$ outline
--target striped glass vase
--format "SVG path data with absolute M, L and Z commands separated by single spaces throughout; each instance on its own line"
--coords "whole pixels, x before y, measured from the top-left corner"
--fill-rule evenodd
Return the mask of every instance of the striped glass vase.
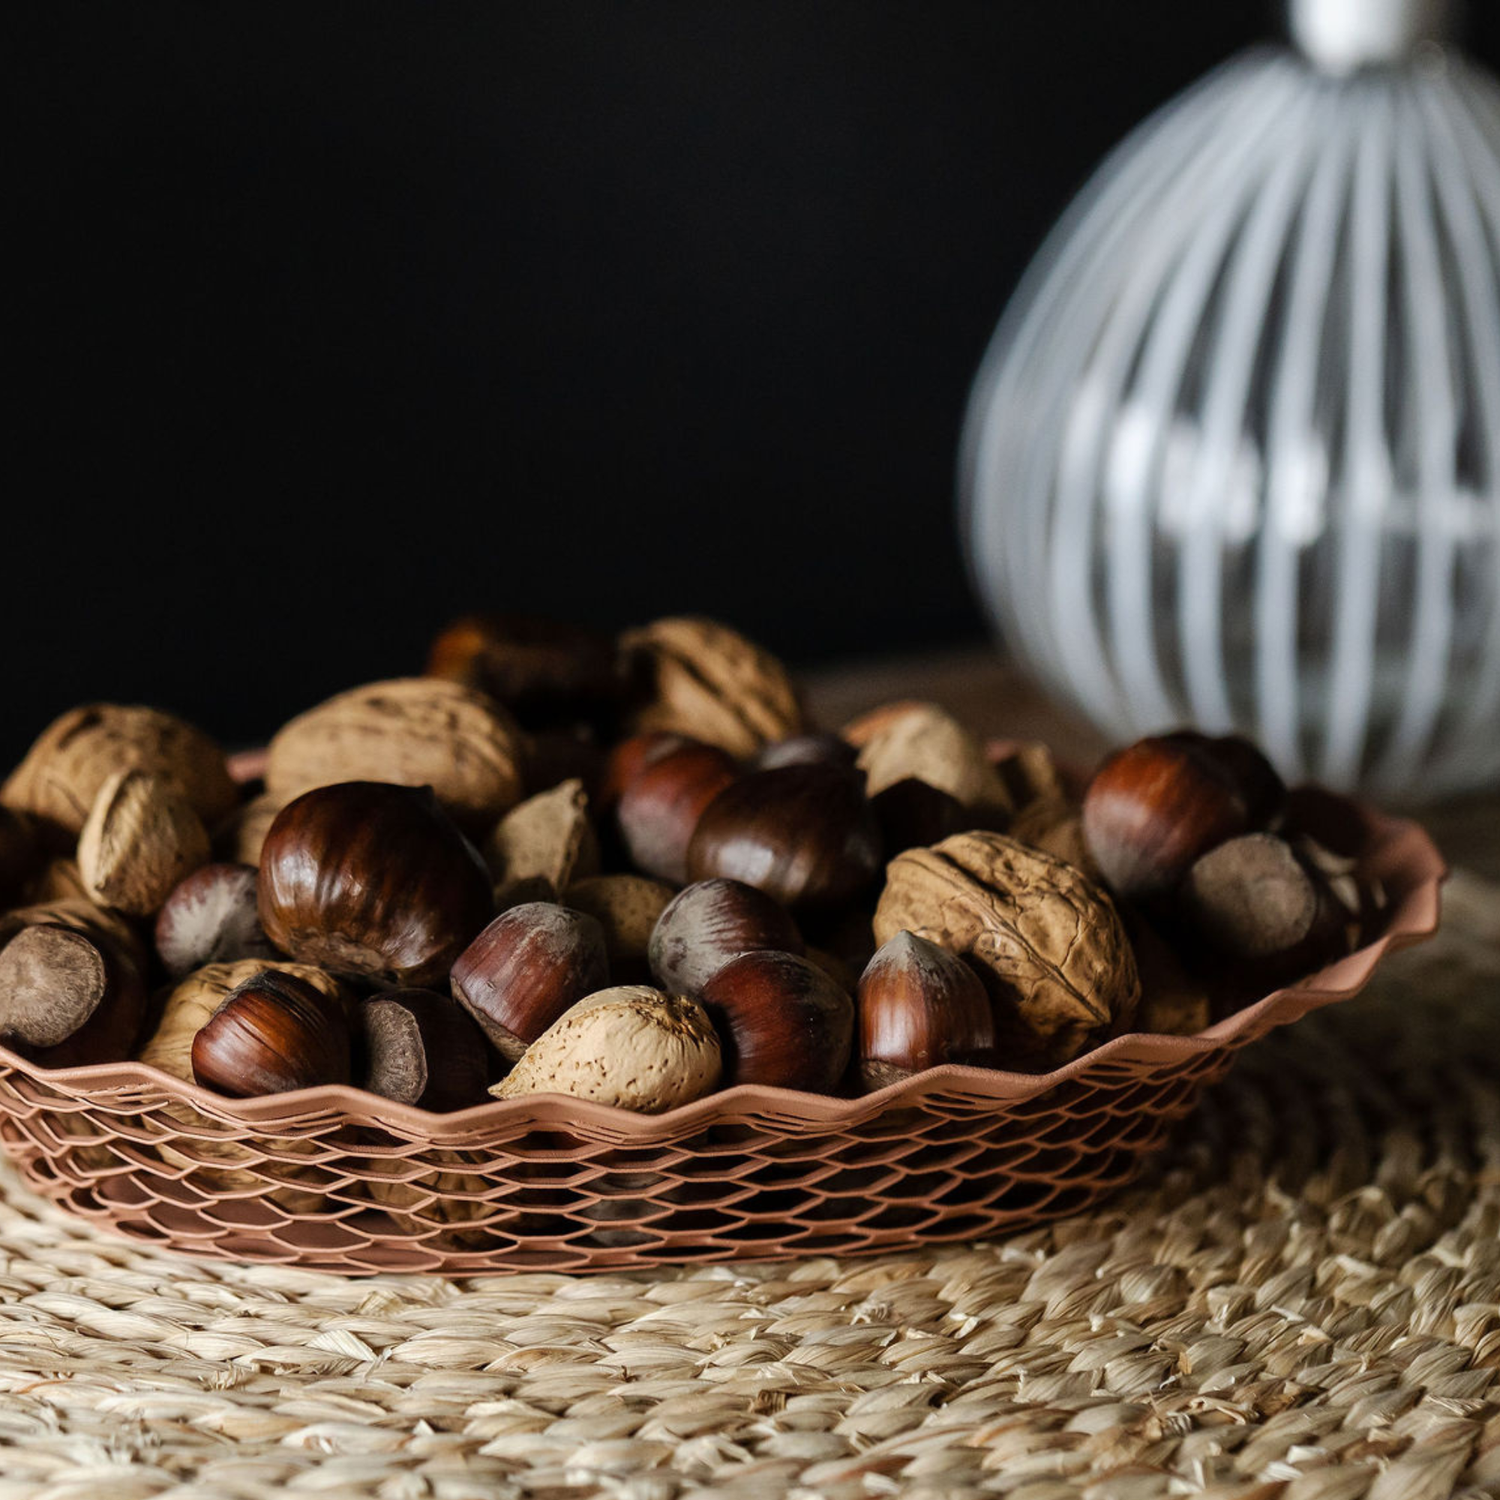
M 1431 0 L 1303 0 L 1292 8 L 1297 50 L 1265 48 L 1236 58 L 1150 119 L 1107 160 L 1045 244 L 1002 321 L 973 389 L 962 454 L 963 524 L 975 583 L 999 629 L 1040 678 L 1119 738 L 1178 723 L 1254 734 L 1289 776 L 1412 799 L 1500 781 L 1500 88 L 1438 39 L 1442 8 Z

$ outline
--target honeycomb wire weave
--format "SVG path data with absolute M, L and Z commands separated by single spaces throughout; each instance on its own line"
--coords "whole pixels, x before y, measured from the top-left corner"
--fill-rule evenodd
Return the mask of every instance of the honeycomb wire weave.
M 129 1236 L 193 1255 L 367 1274 L 384 1271 L 611 1270 L 685 1262 L 872 1253 L 996 1234 L 1083 1210 L 1130 1181 L 1245 1043 L 1363 986 L 1387 947 L 1418 939 L 1435 925 L 1441 858 L 1416 826 L 1370 816 L 1369 861 L 1394 895 L 1385 938 L 1308 982 L 1260 1001 L 1196 1038 L 1122 1036 L 1045 1079 L 948 1066 L 858 1100 L 837 1100 L 768 1089 L 735 1088 L 657 1118 L 556 1097 L 503 1101 L 443 1118 L 340 1087 L 250 1101 L 227 1101 L 133 1063 L 48 1073 L 0 1049 L 0 1138 L 28 1186 L 76 1214 Z

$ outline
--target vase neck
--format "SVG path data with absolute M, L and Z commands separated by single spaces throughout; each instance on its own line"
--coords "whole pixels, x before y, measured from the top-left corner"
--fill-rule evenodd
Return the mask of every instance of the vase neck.
M 1289 0 L 1289 24 L 1294 41 L 1311 62 L 1328 73 L 1347 74 L 1368 67 L 1387 66 L 1401 62 L 1423 43 L 1444 41 L 1449 35 L 1453 6 L 1450 0 Z

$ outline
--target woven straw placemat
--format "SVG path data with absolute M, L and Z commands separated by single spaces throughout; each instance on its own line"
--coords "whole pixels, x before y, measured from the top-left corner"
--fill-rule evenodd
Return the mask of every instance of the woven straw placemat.
M 0 1497 L 268 1497 L 295 1494 L 390 1497 L 827 1497 L 1004 1495 L 1016 1500 L 1194 1495 L 1395 1500 L 1500 1492 L 1500 888 L 1459 877 L 1440 939 L 1391 963 L 1369 995 L 1312 1017 L 1252 1048 L 1185 1127 L 1146 1184 L 1102 1210 L 1001 1242 L 876 1260 L 717 1267 L 630 1276 L 346 1279 L 280 1269 L 198 1264 L 100 1237 L 0 1181 Z

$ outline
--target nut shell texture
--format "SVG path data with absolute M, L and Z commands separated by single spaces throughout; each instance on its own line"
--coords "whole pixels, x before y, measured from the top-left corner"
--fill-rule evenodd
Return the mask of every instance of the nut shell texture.
M 660 1113 L 699 1098 L 717 1086 L 721 1073 L 720 1042 L 703 1008 L 689 998 L 665 995 L 646 986 L 622 986 L 590 995 L 569 1010 L 533 1044 L 508 1077 L 490 1091 L 498 1097 L 509 1098 L 532 1093 L 560 1093 L 645 1113 Z
M 80 832 L 104 782 L 115 772 L 134 769 L 158 774 L 190 803 L 206 825 L 213 826 L 233 809 L 239 796 L 220 747 L 202 731 L 174 716 L 149 707 L 101 703 L 77 707 L 60 716 L 42 733 L 0 791 L 0 803 L 17 810 L 32 812 L 76 836 Z
M 507 712 L 486 695 L 456 683 L 427 678 L 382 681 L 341 693 L 287 723 L 269 745 L 265 778 L 267 792 L 286 801 L 316 786 L 363 780 L 432 787 L 440 802 L 463 827 L 482 834 L 523 795 L 520 734 Z
M 693 617 L 667 617 L 623 635 L 622 646 L 645 682 L 645 700 L 634 716 L 632 726 L 637 732 L 660 730 L 677 732 L 717 745 L 737 756 L 749 756 L 765 745 L 800 733 L 803 718 L 793 685 L 780 661 L 730 628 L 711 620 Z
M 430 790 L 365 781 L 317 788 L 290 802 L 275 819 L 263 845 L 259 876 L 259 909 L 263 928 L 274 945 L 295 958 L 344 975 L 393 986 L 424 986 L 444 979 L 452 963 L 489 919 L 493 909 L 489 877 L 481 858 L 439 806 Z
M 891 862 L 874 921 L 875 939 L 883 946 L 904 928 L 970 960 L 996 1007 L 1000 1066 L 1049 1068 L 1071 1059 L 1133 1013 L 1139 997 L 1139 981 L 1131 947 L 1120 917 L 1106 894 L 1073 866 L 1002 835 L 974 831 L 956 835 L 929 849 L 908 850 Z
M 209 860 L 210 842 L 203 823 L 189 802 L 164 777 L 138 770 L 116 772 L 104 782 L 81 832 L 78 847 L 78 866 L 86 894 L 97 903 L 136 917 L 154 916 L 178 882 Z

